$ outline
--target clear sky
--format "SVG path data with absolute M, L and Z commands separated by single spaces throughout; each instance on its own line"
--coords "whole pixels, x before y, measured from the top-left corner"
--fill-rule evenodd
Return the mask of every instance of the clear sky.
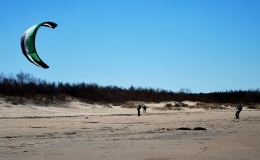
M 183 88 L 188 88 L 194 93 L 233 90 L 244 90 L 260 88 L 260 0 L 254 0 L 61 0 L 0 0 L 1 37 L 0 42 L 0 73 L 15 75 L 21 71 L 50 82 L 89 83 L 96 83 L 102 86 L 116 86 L 126 88 L 130 86 L 148 88 L 159 88 L 176 92 Z M 40 57 L 51 68 L 45 69 L 38 67 L 27 60 L 21 51 L 20 38 L 29 27 L 44 21 L 53 21 L 59 25 L 54 29 L 42 27 L 38 30 L 36 41 L 37 51 Z

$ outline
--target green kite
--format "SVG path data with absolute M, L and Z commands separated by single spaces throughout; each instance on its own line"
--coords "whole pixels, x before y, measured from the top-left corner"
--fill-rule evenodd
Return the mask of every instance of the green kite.
M 41 60 L 36 51 L 35 45 L 35 41 L 37 30 L 38 32 L 39 27 L 43 26 L 52 28 L 54 29 L 57 25 L 56 23 L 52 22 L 44 22 L 37 24 L 31 27 L 27 30 L 25 32 L 21 38 L 21 46 L 23 54 L 24 54 L 29 61 L 38 66 L 44 68 L 49 68 L 49 66 L 47 65 Z

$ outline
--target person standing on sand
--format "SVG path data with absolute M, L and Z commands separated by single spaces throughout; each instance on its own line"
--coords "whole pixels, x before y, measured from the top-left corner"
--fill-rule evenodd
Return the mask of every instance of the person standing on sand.
M 240 104 L 236 109 L 236 114 L 235 112 L 236 119 L 240 119 L 239 116 L 239 115 L 242 110 L 242 105 Z
M 141 107 L 140 104 L 137 108 L 138 114 L 139 117 L 140 115 L 140 111 Z
M 143 113 L 146 113 L 146 107 L 147 106 L 143 105 Z

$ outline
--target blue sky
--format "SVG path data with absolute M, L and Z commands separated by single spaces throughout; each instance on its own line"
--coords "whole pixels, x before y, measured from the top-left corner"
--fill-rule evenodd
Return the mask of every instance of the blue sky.
M 0 73 L 15 75 L 21 71 L 51 82 L 63 82 L 76 83 L 80 82 L 96 83 L 102 86 L 111 85 L 126 88 L 131 86 L 147 88 L 158 88 L 177 92 L 182 88 L 188 88 L 194 93 L 233 90 L 244 90 L 260 88 L 260 65 L 259 61 L 260 47 L 260 1 L 256 0 L 74 0 L 55 1 L 51 0 L 25 0 L 21 1 L 13 0 L 0 0 L 1 31 L 0 50 Z M 30 26 L 45 21 L 53 21 L 59 25 L 54 30 L 43 26 L 38 30 L 36 42 L 37 51 L 41 59 L 51 68 L 45 69 L 36 66 L 28 61 L 21 52 L 20 39 L 22 35 Z

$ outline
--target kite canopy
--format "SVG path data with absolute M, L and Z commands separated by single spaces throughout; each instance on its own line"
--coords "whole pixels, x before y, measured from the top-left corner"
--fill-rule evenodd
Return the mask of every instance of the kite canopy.
M 57 25 L 56 23 L 52 22 L 44 22 L 37 24 L 31 27 L 27 30 L 25 32 L 21 38 L 21 46 L 23 54 L 24 54 L 29 61 L 40 67 L 45 68 L 49 68 L 49 66 L 47 65 L 41 60 L 36 51 L 35 45 L 35 41 L 37 30 L 38 32 L 39 27 L 43 26 L 52 28 L 54 29 Z

